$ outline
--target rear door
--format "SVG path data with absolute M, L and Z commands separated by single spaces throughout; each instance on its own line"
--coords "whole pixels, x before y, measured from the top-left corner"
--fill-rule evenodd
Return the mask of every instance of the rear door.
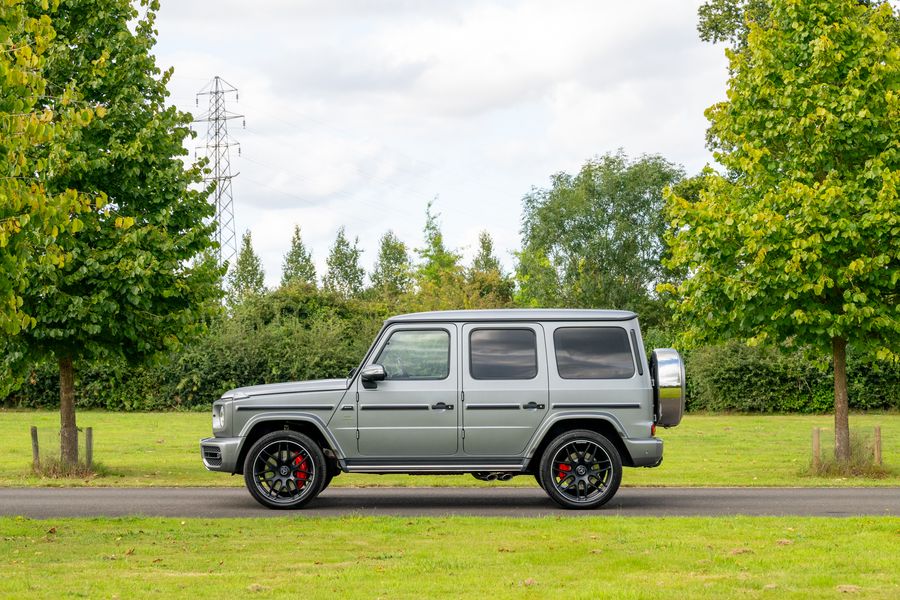
M 543 329 L 539 324 L 523 323 L 465 324 L 462 329 L 463 411 L 463 447 L 466 454 L 478 456 L 517 456 L 523 452 L 534 431 L 547 413 L 549 396 L 546 348 Z
M 363 456 L 382 457 L 426 457 L 456 454 L 458 447 L 458 363 L 457 327 L 452 324 L 429 325 L 395 325 L 389 329 L 365 366 L 380 363 L 385 369 L 387 377 L 370 388 L 365 387 L 361 381 L 357 381 L 358 403 L 357 419 L 358 427 L 358 450 Z

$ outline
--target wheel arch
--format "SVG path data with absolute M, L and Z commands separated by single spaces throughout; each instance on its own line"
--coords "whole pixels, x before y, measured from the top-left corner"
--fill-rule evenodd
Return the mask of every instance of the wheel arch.
M 559 435 L 568 431 L 584 429 L 596 432 L 607 438 L 616 448 L 620 455 L 623 466 L 634 466 L 632 457 L 622 438 L 623 432 L 621 424 L 611 415 L 570 415 L 562 416 L 547 424 L 545 428 L 535 436 L 537 442 L 532 445 L 528 457 L 528 472 L 536 472 L 545 448 Z
M 242 440 L 235 465 L 234 474 L 242 474 L 246 454 L 256 441 L 265 435 L 278 431 L 294 431 L 308 436 L 320 446 L 325 454 L 328 462 L 336 467 L 336 458 L 342 456 L 340 447 L 334 439 L 328 432 L 326 427 L 313 416 L 308 417 L 295 415 L 282 416 L 266 415 L 261 415 L 257 418 L 251 419 L 244 427 L 241 433 Z

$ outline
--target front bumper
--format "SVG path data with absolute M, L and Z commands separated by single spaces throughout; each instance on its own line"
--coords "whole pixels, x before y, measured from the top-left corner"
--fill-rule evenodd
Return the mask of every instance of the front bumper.
M 653 467 L 657 466 L 662 462 L 663 452 L 663 441 L 657 438 L 641 439 L 630 439 L 626 438 L 623 441 L 632 459 L 633 467 Z
M 200 440 L 200 450 L 203 463 L 207 470 L 234 473 L 238 472 L 237 464 L 241 443 L 244 438 L 208 438 Z

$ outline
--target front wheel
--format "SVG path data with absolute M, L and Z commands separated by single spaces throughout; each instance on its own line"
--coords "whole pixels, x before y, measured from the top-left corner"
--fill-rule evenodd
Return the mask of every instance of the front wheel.
M 567 509 L 592 509 L 603 505 L 615 495 L 621 481 L 622 471 L 621 457 L 615 446 L 604 436 L 589 430 L 574 430 L 560 435 L 549 444 L 542 456 L 540 464 L 540 481 L 546 492 L 556 502 Z
M 269 508 L 278 509 L 291 509 L 300 508 L 315 497 L 324 487 L 327 477 L 327 467 L 324 454 L 318 444 L 307 436 L 297 432 L 287 431 L 277 431 L 261 437 L 250 449 L 245 459 L 244 470 L 245 483 L 252 496 L 261 504 Z

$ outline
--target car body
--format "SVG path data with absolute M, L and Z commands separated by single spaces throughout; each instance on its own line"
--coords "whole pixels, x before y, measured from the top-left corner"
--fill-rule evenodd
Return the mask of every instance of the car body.
M 206 469 L 244 475 L 249 490 L 260 503 L 273 508 L 296 508 L 310 501 L 339 473 L 471 474 L 487 480 L 532 474 L 556 502 L 571 508 L 592 508 L 607 502 L 618 488 L 622 467 L 655 467 L 663 460 L 663 442 L 655 436 L 656 426 L 678 425 L 684 408 L 684 367 L 678 352 L 663 348 L 646 357 L 636 314 L 625 311 L 558 309 L 511 309 L 501 310 L 443 311 L 400 315 L 387 320 L 359 366 L 347 378 L 253 386 L 231 390 L 213 404 L 213 437 L 201 441 L 201 452 Z

